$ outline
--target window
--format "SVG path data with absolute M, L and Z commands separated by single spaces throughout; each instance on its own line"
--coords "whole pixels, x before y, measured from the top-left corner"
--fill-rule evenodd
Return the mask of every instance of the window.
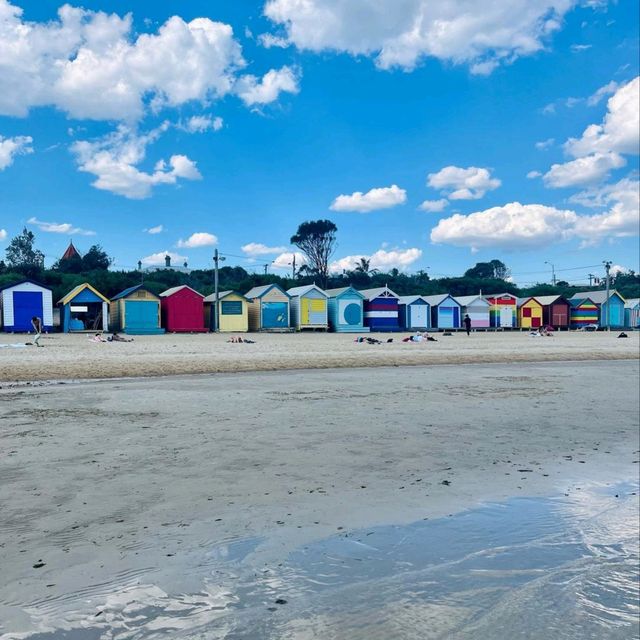
M 221 301 L 221 314 L 226 315 L 242 315 L 242 301 Z
M 523 307 L 522 310 L 522 316 L 526 318 L 530 318 L 532 315 L 532 309 L 528 307 Z

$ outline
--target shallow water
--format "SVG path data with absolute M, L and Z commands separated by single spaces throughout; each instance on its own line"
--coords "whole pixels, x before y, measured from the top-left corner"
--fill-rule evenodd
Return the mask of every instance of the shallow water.
M 33 632 L 1 635 L 0 639 L 25 638 L 32 640 L 146 640 L 160 638 L 248 640 L 278 639 L 369 640 L 536 638 L 571 639 L 636 638 L 639 632 L 638 486 L 631 483 L 612 487 L 598 486 L 584 487 L 568 496 L 549 499 L 515 499 L 503 504 L 493 504 L 438 520 L 344 532 L 290 552 L 281 564 L 256 566 L 254 552 L 263 541 L 259 539 L 234 540 L 216 545 L 186 568 L 194 585 L 194 593 L 173 594 L 165 586 L 148 582 L 152 574 L 124 579 L 118 588 L 93 589 L 90 595 L 78 593 L 25 606 Z

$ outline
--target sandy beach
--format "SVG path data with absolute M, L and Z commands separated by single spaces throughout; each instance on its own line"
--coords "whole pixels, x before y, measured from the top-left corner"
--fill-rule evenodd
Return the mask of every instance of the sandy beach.
M 175 375 L 179 374 L 277 370 L 282 369 L 310 369 L 449 364 L 637 359 L 640 352 L 640 332 L 629 332 L 629 339 L 617 339 L 618 332 L 559 332 L 552 338 L 532 338 L 525 332 L 480 332 L 467 336 L 461 332 L 448 337 L 434 333 L 438 342 L 402 343 L 400 339 L 410 334 L 370 334 L 383 341 L 393 338 L 392 344 L 372 345 L 354 343 L 353 335 L 316 333 L 294 334 L 246 334 L 256 344 L 228 344 L 229 335 L 200 334 L 194 335 L 135 336 L 132 343 L 91 343 L 86 335 L 53 334 L 42 337 L 43 348 L 0 348 L 0 382 Z M 3 334 L 0 343 L 8 344 L 23 343 L 29 340 L 29 336 Z
M 84 382 L 0 389 L 0 505 L 2 512 L 0 535 L 0 635 L 1 639 L 36 638 L 216 638 L 249 636 L 227 634 L 234 608 L 243 603 L 234 557 L 243 548 L 241 569 L 268 578 L 292 550 L 321 539 L 380 524 L 436 520 L 488 501 L 501 501 L 517 496 L 578 496 L 591 483 L 609 486 L 638 476 L 638 362 L 622 361 L 569 363 L 506 363 L 508 351 L 502 351 L 502 365 L 379 367 L 363 375 L 360 369 L 290 371 Z M 536 353 L 606 353 L 611 359 L 631 356 L 638 337 L 625 341 L 605 335 L 569 335 L 541 341 L 515 336 L 456 336 L 436 344 L 440 351 L 397 345 L 385 352 L 395 358 L 479 358 L 497 344 L 523 345 L 517 356 L 532 359 Z M 228 345 L 214 337 L 167 338 L 165 344 L 190 344 L 195 358 L 203 358 L 199 345 L 212 345 L 207 353 L 233 355 L 258 346 L 266 359 L 301 363 L 282 344 L 306 345 L 310 354 L 328 339 L 334 346 L 331 358 L 378 364 L 388 346 L 353 345 L 339 336 L 257 336 L 259 345 Z M 177 356 L 159 354 L 152 339 L 139 339 L 132 345 L 88 345 L 79 339 L 55 337 L 41 350 L 11 356 L 11 362 L 65 361 L 54 371 L 72 376 L 74 364 L 65 347 L 92 359 L 81 367 L 107 368 L 97 351 L 114 364 L 128 348 L 136 368 L 167 361 L 175 367 L 191 355 L 185 347 Z M 82 635 L 82 629 L 119 629 L 122 635 Z M 275 599 L 287 583 L 269 581 Z M 272 637 L 308 638 L 320 636 L 300 632 Z M 59 629 L 80 630 L 74 635 L 54 635 Z M 230 574 L 219 570 L 222 563 L 232 563 Z M 23 362 L 17 379 L 29 370 Z M 454 637 L 434 634 L 408 637 Z

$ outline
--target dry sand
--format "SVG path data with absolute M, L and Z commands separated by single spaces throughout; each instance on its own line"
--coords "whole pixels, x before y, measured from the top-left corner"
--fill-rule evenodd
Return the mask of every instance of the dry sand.
M 573 362 L 432 367 L 356 369 L 172 377 L 9 387 L 0 390 L 0 510 L 0 639 L 24 637 L 19 633 L 89 626 L 104 616 L 132 615 L 151 600 L 177 612 L 203 600 L 202 574 L 207 574 L 209 599 L 197 609 L 204 616 L 226 616 L 225 602 L 237 602 L 234 580 L 221 577 L 214 569 L 235 540 L 252 539 L 258 544 L 245 560 L 261 572 L 283 560 L 290 549 L 309 541 L 377 523 L 400 523 L 444 516 L 483 501 L 522 496 L 573 494 L 594 481 L 606 484 L 638 477 L 638 362 Z M 332 343 L 334 357 L 371 364 L 392 354 L 394 358 L 480 358 L 504 344 L 499 358 L 604 352 L 610 357 L 630 357 L 638 338 L 624 341 L 605 335 L 565 335 L 543 341 L 518 335 L 443 338 L 436 348 L 354 345 L 339 336 L 257 336 L 260 345 L 225 345 L 216 337 L 143 339 L 128 345 L 87 345 L 75 338 L 53 337 L 45 349 L 10 358 L 18 364 L 24 356 L 35 370 L 39 359 L 68 363 L 54 371 L 75 373 L 69 351 L 83 355 L 97 371 L 107 370 L 103 359 L 145 369 L 148 362 L 176 367 L 190 356 L 203 359 L 202 351 L 230 358 L 255 348 L 269 362 L 301 363 L 302 355 L 286 357 L 298 344 L 311 354 Z M 160 354 L 157 344 L 177 345 L 181 355 Z
M 287 369 L 363 367 L 471 363 L 579 360 L 606 360 L 639 358 L 640 332 L 629 332 L 629 339 L 617 339 L 618 332 L 607 333 L 561 332 L 550 338 L 532 338 L 525 332 L 512 332 L 478 332 L 468 336 L 460 332 L 449 337 L 436 334 L 438 342 L 402 343 L 401 338 L 409 334 L 376 334 L 382 340 L 393 338 L 393 344 L 374 345 L 354 343 L 354 336 L 346 334 L 248 334 L 255 344 L 228 344 L 229 335 L 196 334 L 190 335 L 136 336 L 133 343 L 93 343 L 84 335 L 53 334 L 42 338 L 43 348 L 0 348 L 0 382 L 59 379 L 108 378 L 244 371 L 263 371 Z M 2 343 L 24 343 L 28 336 L 4 334 L 0 339 Z

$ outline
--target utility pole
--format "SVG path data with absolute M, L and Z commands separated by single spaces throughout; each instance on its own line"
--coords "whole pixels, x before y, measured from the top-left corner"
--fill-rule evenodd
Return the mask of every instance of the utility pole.
M 215 299 L 214 308 L 214 331 L 219 333 L 219 262 L 226 260 L 219 255 L 218 249 L 215 249 L 213 258 L 214 264 L 214 301 Z
M 609 298 L 610 288 L 610 275 L 611 261 L 603 261 L 604 266 L 606 274 L 606 326 L 608 331 L 610 331 L 610 302 Z
M 296 274 L 296 255 L 297 254 L 293 253 L 292 268 L 292 279 L 295 280 Z
M 596 276 L 593 274 L 589 273 L 588 275 L 587 273 L 589 280 L 589 287 L 592 287 L 593 285 L 593 280 L 594 280 Z
M 268 271 L 269 263 L 265 263 L 263 266 L 264 270 L 264 275 L 267 275 Z
M 545 264 L 547 264 L 551 266 L 552 274 L 552 282 L 553 286 L 556 286 L 556 282 L 555 269 L 554 264 L 548 261 L 545 261 Z

